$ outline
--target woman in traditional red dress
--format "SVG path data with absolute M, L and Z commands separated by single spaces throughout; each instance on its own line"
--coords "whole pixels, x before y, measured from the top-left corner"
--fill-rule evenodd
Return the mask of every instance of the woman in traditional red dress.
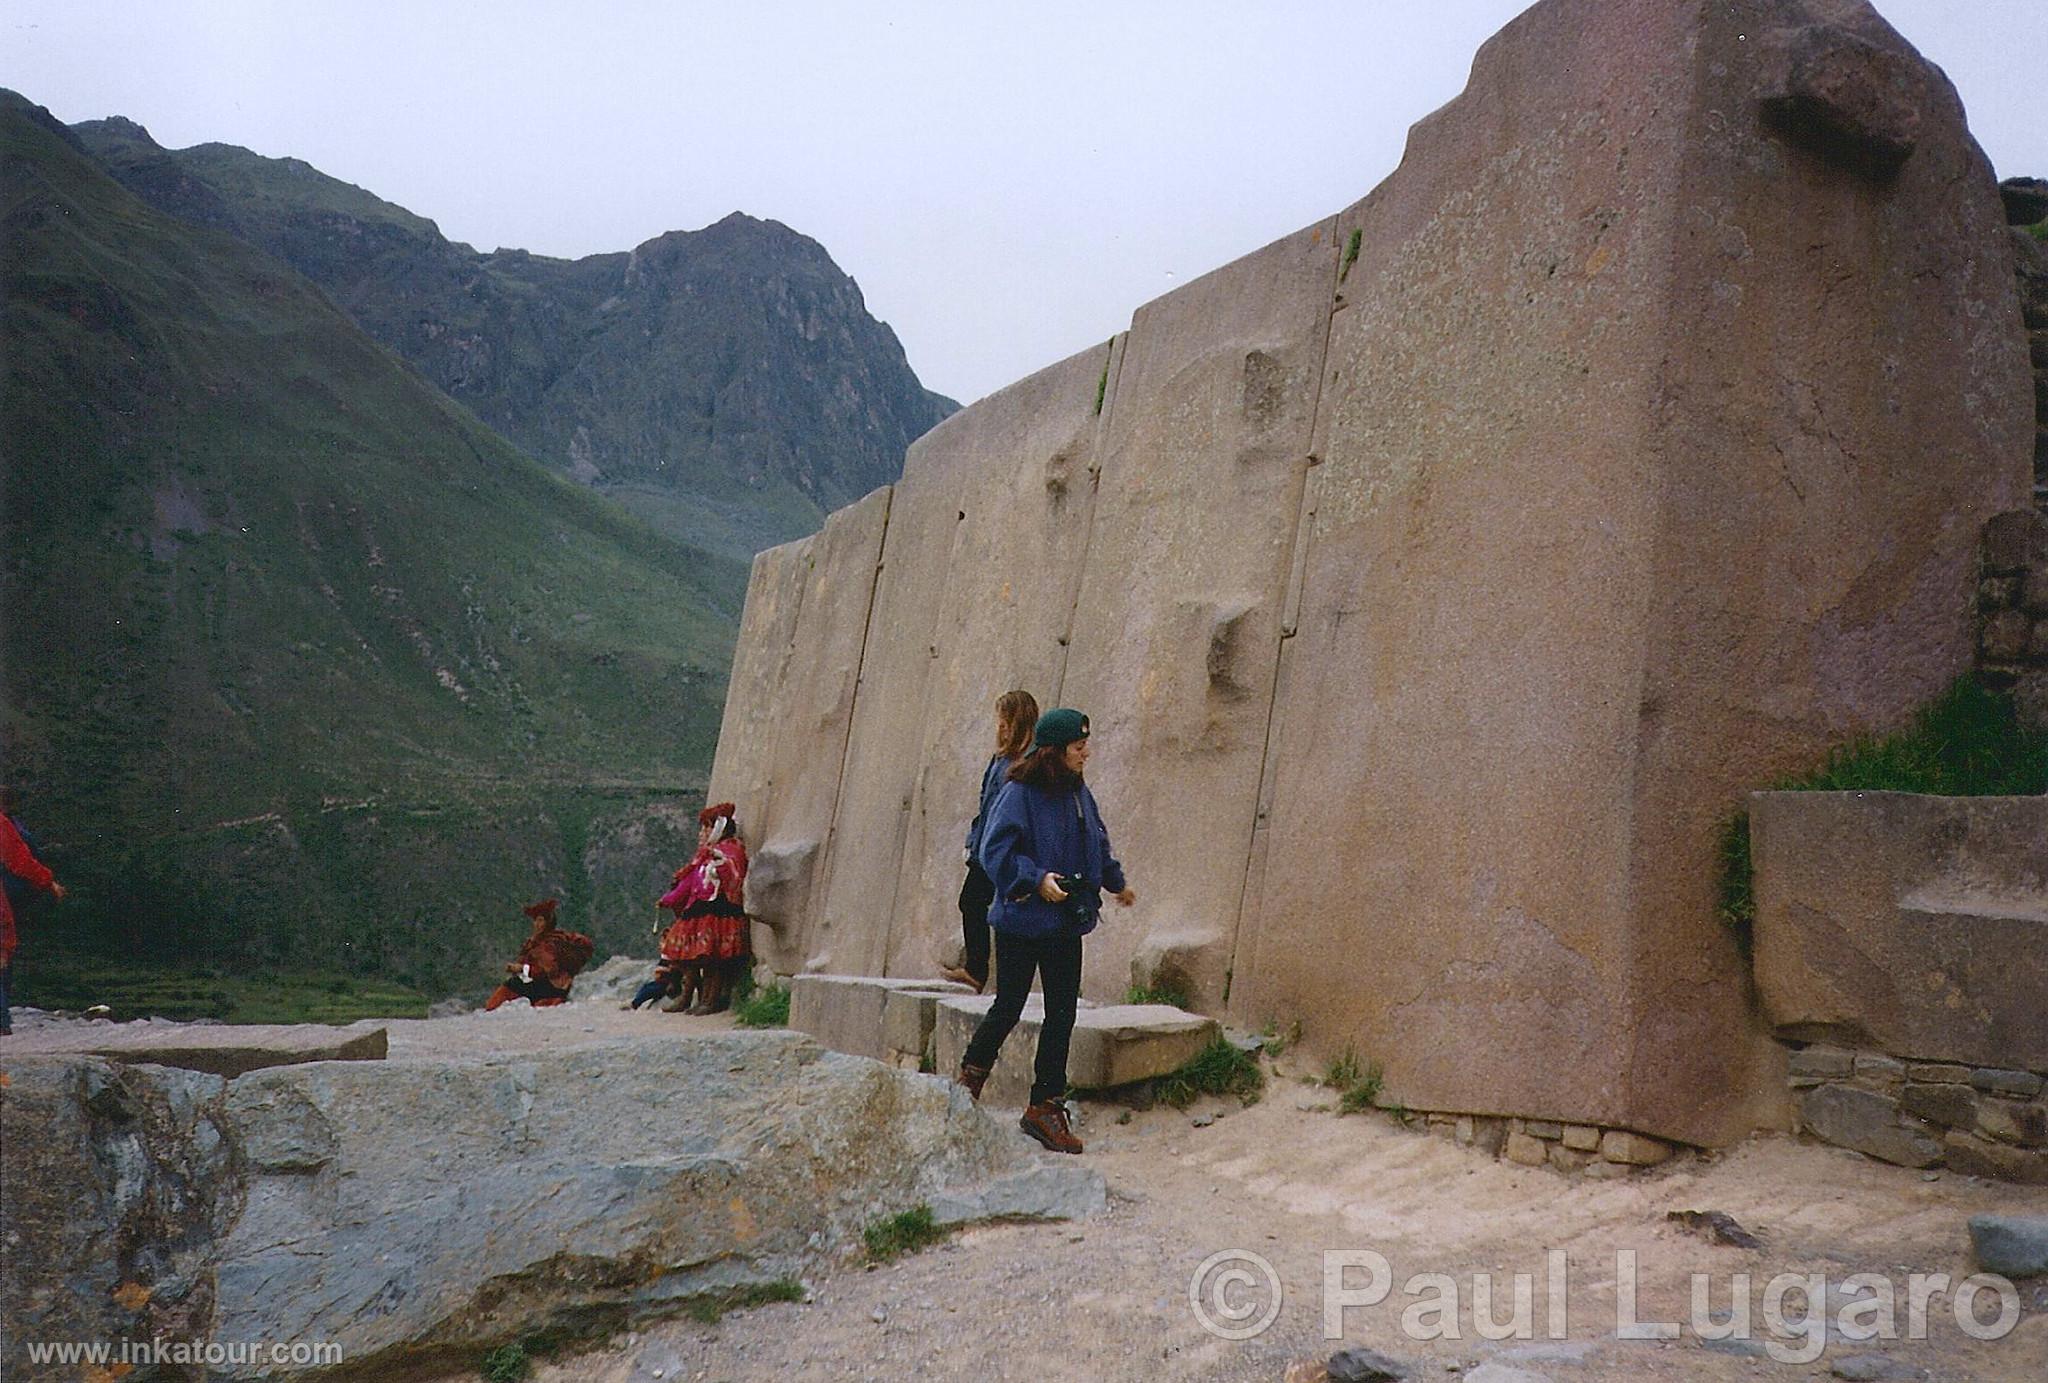
M 749 960 L 748 920 L 743 903 L 748 854 L 739 837 L 732 802 L 711 805 L 700 812 L 699 848 L 689 863 L 675 873 L 674 886 L 658 904 L 675 912 L 676 920 L 665 933 L 661 947 L 663 965 L 676 967 L 682 990 L 666 1009 L 701 1014 L 720 1012 L 728 1002 L 731 975 Z

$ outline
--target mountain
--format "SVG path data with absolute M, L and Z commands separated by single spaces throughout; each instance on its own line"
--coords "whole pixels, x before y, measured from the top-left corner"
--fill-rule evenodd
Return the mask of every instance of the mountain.
M 897 478 L 906 446 L 958 406 L 919 385 L 892 330 L 868 314 L 858 287 L 816 242 L 778 223 L 735 214 L 699 231 L 666 233 L 630 251 L 564 261 L 510 249 L 487 254 L 443 237 L 434 223 L 294 159 L 274 159 L 221 143 L 167 151 L 134 121 L 117 118 L 77 124 L 72 130 L 127 188 L 169 215 L 230 234 L 285 261 L 321 287 L 371 335 L 402 355 L 429 380 L 535 456 L 693 543 L 740 556 L 813 530 L 826 512 Z
M 25 927 L 27 956 L 66 943 L 138 963 L 199 960 L 230 967 L 333 967 L 437 989 L 485 980 L 524 929 L 518 906 L 552 891 L 565 897 L 565 919 L 612 945 L 641 944 L 665 875 L 694 841 L 693 811 L 718 727 L 745 566 L 686 546 L 546 469 L 451 402 L 288 267 L 227 234 L 158 212 L 115 182 L 64 127 L 19 95 L 0 94 L 0 755 L 73 898 Z

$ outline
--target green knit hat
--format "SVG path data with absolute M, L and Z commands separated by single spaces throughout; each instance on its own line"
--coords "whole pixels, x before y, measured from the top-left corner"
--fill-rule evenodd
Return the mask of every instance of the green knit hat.
M 1068 708 L 1056 708 L 1043 714 L 1036 723 L 1033 740 L 1034 748 L 1062 747 L 1089 736 L 1089 722 L 1087 717 L 1078 711 Z

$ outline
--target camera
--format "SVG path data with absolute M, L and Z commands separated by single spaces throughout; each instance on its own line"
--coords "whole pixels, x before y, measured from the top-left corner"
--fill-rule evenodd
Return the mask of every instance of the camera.
M 1067 896 L 1059 906 L 1069 917 L 1078 922 L 1086 922 L 1098 916 L 1103 908 L 1101 884 L 1077 876 L 1058 876 L 1058 886 Z

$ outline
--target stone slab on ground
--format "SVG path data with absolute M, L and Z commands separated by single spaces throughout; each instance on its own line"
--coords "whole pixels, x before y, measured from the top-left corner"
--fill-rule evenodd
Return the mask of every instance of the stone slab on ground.
M 1969 1222 L 1969 1230 L 1980 1268 L 1985 1271 L 2019 1278 L 2048 1275 L 2048 1217 L 1992 1215 L 1973 1216 Z
M 810 1035 L 830 1050 L 887 1061 L 892 1053 L 885 1039 L 884 1018 L 886 1000 L 892 992 L 910 992 L 934 995 L 972 995 L 968 987 L 943 980 L 824 974 L 798 974 L 791 979 L 790 1028 Z
M 1104 1089 L 1167 1074 L 1186 1064 L 1221 1032 L 1217 1021 L 1165 1005 L 1094 1005 L 1084 1000 L 1079 1009 L 1069 1051 L 1068 1072 L 1070 1086 L 1083 1090 Z M 1004 1047 L 983 1094 L 983 1101 L 998 1105 L 1028 1104 L 1043 1008 L 1042 994 L 1033 993 Z M 973 1033 L 992 1004 L 993 995 L 941 999 L 937 1006 L 934 1042 L 938 1073 L 949 1075 L 956 1072 Z
M 345 1026 L 314 1025 L 194 1024 L 157 1020 L 125 1022 L 55 1020 L 17 1031 L 1 1054 L 9 1058 L 58 1055 L 93 1056 L 124 1064 L 146 1063 L 232 1078 L 265 1068 L 327 1061 L 382 1061 L 388 1053 L 388 1033 L 383 1023 L 369 1019 Z
M 318 1340 L 340 1346 L 347 1364 L 335 1377 L 378 1378 L 433 1371 L 541 1330 L 602 1331 L 673 1313 L 703 1295 L 799 1275 L 848 1244 L 874 1219 L 928 1202 L 947 1221 L 1068 1217 L 1101 1209 L 1106 1193 L 1100 1173 L 1070 1159 L 1050 1159 L 944 1082 L 835 1053 L 794 1032 L 722 1032 L 679 1039 L 667 1032 L 547 1054 L 293 1065 L 232 1080 L 79 1056 L 8 1057 L 0 1120 L 0 1235 L 18 1268 L 0 1279 L 0 1357 L 15 1357 L 14 1322 L 34 1322 L 39 1337 Z

